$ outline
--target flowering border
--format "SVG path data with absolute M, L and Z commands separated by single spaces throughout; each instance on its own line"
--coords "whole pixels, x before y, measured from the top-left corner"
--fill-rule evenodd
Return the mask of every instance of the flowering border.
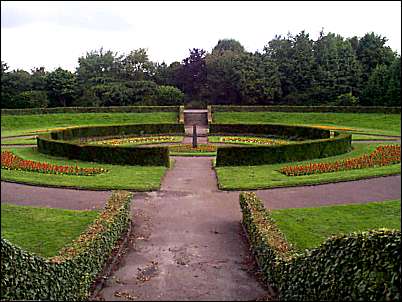
M 401 153 L 400 145 L 386 145 L 382 146 L 378 146 L 371 154 L 367 154 L 357 157 L 333 162 L 323 163 L 311 163 L 306 165 L 286 166 L 278 170 L 279 172 L 288 176 L 296 176 L 309 175 L 321 173 L 326 173 L 349 170 L 356 169 L 361 169 L 373 167 L 385 166 L 400 163 L 400 151 Z
M 29 160 L 25 160 L 17 156 L 9 151 L 1 151 L 1 169 L 26 171 L 44 173 L 49 174 L 68 175 L 87 176 L 91 176 L 106 172 L 109 170 L 102 168 L 81 168 L 77 166 L 65 166 L 57 165 Z

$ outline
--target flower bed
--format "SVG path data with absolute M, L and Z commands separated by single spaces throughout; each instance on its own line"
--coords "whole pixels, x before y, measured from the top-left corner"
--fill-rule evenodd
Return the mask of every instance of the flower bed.
M 106 140 L 98 141 L 94 142 L 94 144 L 118 145 L 127 144 L 151 144 L 177 142 L 178 138 L 174 136 L 151 136 L 149 137 L 134 137 L 122 138 Z
M 387 145 L 378 147 L 370 154 L 366 154 L 359 157 L 326 163 L 311 163 L 306 165 L 286 166 L 278 170 L 279 172 L 288 176 L 295 176 L 308 175 L 320 173 L 325 173 L 356 169 L 360 169 L 395 164 L 400 162 L 400 145 Z
M 193 152 L 197 153 L 208 152 L 216 152 L 217 147 L 213 145 L 200 144 L 195 148 L 193 148 L 191 144 L 181 144 L 177 145 L 169 146 L 170 153 L 171 152 Z
M 30 160 L 25 160 L 15 155 L 9 151 L 1 151 L 1 168 L 11 170 L 16 170 L 36 172 L 43 173 L 52 174 L 69 175 L 90 176 L 98 174 L 107 172 L 107 170 L 102 168 L 80 168 L 76 165 L 77 166 L 66 166 L 56 165 L 45 163 L 37 162 Z
M 226 143 L 240 143 L 249 144 L 268 145 L 279 145 L 286 144 L 288 143 L 284 140 L 276 139 L 262 138 L 258 138 L 232 137 L 221 137 L 219 142 Z

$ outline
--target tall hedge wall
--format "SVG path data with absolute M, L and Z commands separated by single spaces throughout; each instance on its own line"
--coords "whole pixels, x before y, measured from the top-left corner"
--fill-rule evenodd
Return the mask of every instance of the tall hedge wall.
M 217 112 L 257 112 L 261 111 L 282 112 L 319 112 L 350 113 L 386 113 L 401 114 L 401 107 L 391 107 L 369 106 L 284 106 L 280 105 L 264 106 L 247 106 L 215 105 L 211 105 L 212 113 Z
M 308 301 L 347 301 L 351 300 L 372 301 L 398 301 L 401 297 L 401 232 L 397 230 L 373 230 L 366 232 L 357 232 L 346 235 L 335 236 L 328 239 L 317 248 L 305 251 L 302 255 L 295 253 L 284 240 L 268 210 L 264 208 L 263 203 L 257 197 L 255 193 L 245 192 L 240 194 L 240 202 L 243 218 L 243 224 L 247 232 L 251 248 L 256 258 L 265 281 L 279 291 L 279 300 Z
M 273 136 L 282 137 L 290 139 L 321 139 L 330 137 L 330 131 L 323 129 L 311 127 L 303 126 L 286 125 L 278 124 L 209 124 L 209 135 L 250 135 Z
M 89 293 L 90 287 L 103 268 L 117 241 L 127 229 L 130 219 L 130 211 L 131 193 L 123 191 L 114 191 L 103 211 L 84 233 L 68 247 L 59 252 L 58 256 L 46 259 L 25 251 L 1 237 L 1 300 L 47 300 L 58 301 L 87 300 Z
M 37 108 L 15 109 L 1 109 L 1 115 L 25 115 L 40 114 L 63 113 L 115 113 L 119 112 L 126 113 L 130 113 L 163 112 L 179 112 L 179 106 L 112 106 L 108 107 L 65 107 L 43 108 Z
M 138 146 L 129 147 L 119 146 L 91 145 L 87 145 L 77 142 L 67 141 L 82 139 L 89 137 L 136 135 L 159 134 L 184 134 L 184 124 L 133 124 L 131 125 L 92 126 L 69 128 L 63 130 L 51 132 L 50 135 L 41 135 L 37 137 L 37 141 L 38 151 L 42 153 L 86 161 L 114 164 L 131 165 L 156 166 L 164 166 L 169 167 L 170 163 L 169 156 L 169 149 L 165 146 L 158 147 Z

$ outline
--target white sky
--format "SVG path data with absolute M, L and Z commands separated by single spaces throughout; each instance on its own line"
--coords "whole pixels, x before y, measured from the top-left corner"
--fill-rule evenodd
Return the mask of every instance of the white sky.
M 248 51 L 262 51 L 263 47 L 277 34 L 285 35 L 289 32 L 294 35 L 305 29 L 315 41 L 321 29 L 348 37 L 356 36 L 361 37 L 368 32 L 374 32 L 388 39 L 387 45 L 401 54 L 401 1 L 363 1 L 317 1 L 221 2 L 196 1 L 192 2 L 160 2 L 138 1 L 128 2 L 56 1 L 52 2 L 28 1 L 1 1 L 1 60 L 10 65 L 10 70 L 20 68 L 29 71 L 34 67 L 44 66 L 49 72 L 58 67 L 74 71 L 78 64 L 78 58 L 90 51 L 102 48 L 126 55 L 131 49 L 146 48 L 151 61 L 170 63 L 174 61 L 180 61 L 189 55 L 189 48 L 202 48 L 210 52 L 220 39 L 231 38 L 238 40 Z

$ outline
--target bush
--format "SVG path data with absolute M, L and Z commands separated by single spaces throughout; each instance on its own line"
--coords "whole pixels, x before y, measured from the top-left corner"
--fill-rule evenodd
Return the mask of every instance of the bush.
M 107 202 L 106 206 L 99 216 L 77 240 L 67 247 L 60 251 L 58 256 L 46 259 L 27 252 L 9 242 L 1 237 L 1 300 L 48 300 L 61 301 L 84 300 L 88 298 L 91 285 L 102 270 L 117 241 L 127 229 L 130 219 L 130 210 L 131 194 L 124 191 L 115 191 Z
M 176 105 L 183 104 L 184 98 L 184 93 L 179 89 L 173 86 L 165 86 L 161 85 L 163 86 L 158 86 L 156 93 L 156 100 L 159 105 Z
M 343 134 L 332 138 L 319 140 L 308 142 L 301 142 L 283 145 L 263 146 L 249 146 L 217 147 L 216 166 L 233 166 L 275 164 L 275 163 L 301 161 L 311 159 L 322 158 L 342 154 L 351 151 L 351 134 Z
M 64 113 L 116 113 L 120 112 L 125 113 L 136 113 L 159 112 L 179 112 L 179 106 L 111 106 L 109 107 L 65 107 L 43 108 L 21 109 L 1 109 L 1 115 L 28 115 L 41 114 Z
M 262 112 L 266 111 L 271 112 L 331 112 L 338 113 L 336 112 L 345 113 L 378 113 L 401 114 L 401 107 L 365 106 L 300 106 L 285 106 L 281 105 L 263 106 L 242 106 L 212 105 L 212 113 L 217 112 Z
M 248 236 L 251 248 L 260 268 L 264 280 L 279 291 L 279 300 L 348 300 L 381 301 L 399 300 L 401 284 L 401 232 L 397 230 L 373 230 L 366 232 L 357 232 L 346 235 L 334 236 L 328 239 L 317 248 L 306 251 L 302 254 L 296 254 L 280 232 L 270 214 L 269 210 L 265 209 L 262 202 L 257 197 L 255 193 L 245 192 L 240 194 L 240 205 L 243 217 L 242 221 Z

